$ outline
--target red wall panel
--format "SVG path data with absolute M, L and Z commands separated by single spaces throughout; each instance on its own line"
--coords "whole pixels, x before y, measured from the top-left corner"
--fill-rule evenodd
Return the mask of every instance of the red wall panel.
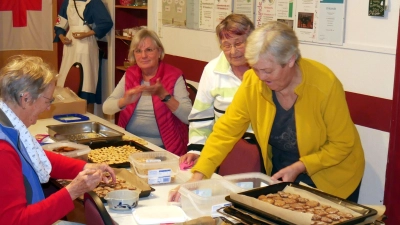
M 349 92 L 346 92 L 346 97 L 351 115 L 353 120 L 355 124 L 383 131 L 389 132 L 390 128 L 390 124 L 392 101 L 386 99 Z M 200 79 L 203 70 L 207 62 L 176 56 L 169 55 L 165 55 L 164 61 L 181 69 L 184 74 L 186 79 L 198 82 Z

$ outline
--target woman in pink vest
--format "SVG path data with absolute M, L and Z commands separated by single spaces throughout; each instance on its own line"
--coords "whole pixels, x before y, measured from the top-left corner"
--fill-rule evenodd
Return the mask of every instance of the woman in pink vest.
M 162 60 L 164 56 L 164 48 L 156 33 L 147 29 L 141 29 L 132 39 L 128 57 L 133 66 L 129 67 L 111 95 L 103 104 L 103 112 L 106 114 L 113 114 L 120 112 L 118 121 L 118 125 L 124 128 L 129 132 L 158 146 L 162 147 L 179 156 L 184 155 L 187 151 L 188 135 L 188 116 L 191 110 L 192 105 L 186 87 L 186 83 L 181 70 L 165 63 Z

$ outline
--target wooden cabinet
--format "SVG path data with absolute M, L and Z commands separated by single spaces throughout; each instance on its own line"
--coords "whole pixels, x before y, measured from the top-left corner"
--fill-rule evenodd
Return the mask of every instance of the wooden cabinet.
M 147 6 L 128 6 L 118 5 L 118 1 L 116 1 L 115 10 L 115 29 L 120 31 L 119 35 L 115 35 L 115 85 L 117 85 L 119 81 L 122 77 L 126 69 L 124 66 L 124 62 L 128 56 L 130 41 L 130 37 L 122 36 L 122 30 L 126 28 L 130 28 L 142 26 L 147 26 Z
M 116 33 L 114 43 L 115 44 L 114 51 L 114 61 L 115 59 L 114 78 L 115 86 L 117 85 L 127 69 L 124 66 L 124 61 L 127 59 L 130 45 L 131 37 L 122 36 L 123 32 L 123 29 L 143 26 L 147 26 L 147 6 L 127 6 L 119 5 L 119 1 L 115 0 L 115 12 L 114 16 L 115 20 L 114 25 L 116 31 L 120 31 L 118 36 Z M 119 113 L 116 113 L 114 122 L 117 122 L 118 120 Z

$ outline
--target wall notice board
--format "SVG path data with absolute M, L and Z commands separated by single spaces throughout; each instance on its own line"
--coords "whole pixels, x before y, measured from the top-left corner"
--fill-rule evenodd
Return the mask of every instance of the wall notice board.
M 254 23 L 257 28 L 269 21 L 278 21 L 285 22 L 295 30 L 298 35 L 299 41 L 338 45 L 343 45 L 346 0 L 186 0 L 172 1 L 164 0 L 162 4 L 162 19 L 163 25 L 166 25 L 206 31 L 213 31 L 218 23 L 231 13 L 237 13 L 244 14 L 250 18 Z

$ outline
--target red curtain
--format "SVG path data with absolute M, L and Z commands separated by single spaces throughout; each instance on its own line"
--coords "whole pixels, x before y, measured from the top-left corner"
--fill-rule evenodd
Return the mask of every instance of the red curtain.
M 400 198 L 400 181 L 398 175 L 400 172 L 400 162 L 399 164 L 400 156 L 400 47 L 400 36 L 398 35 L 397 40 L 396 61 L 395 68 L 393 100 L 391 122 L 390 135 L 388 157 L 388 162 L 386 172 L 385 190 L 384 197 L 384 204 L 387 209 L 385 214 L 386 214 L 388 218 L 385 222 L 389 225 L 395 225 L 400 224 L 399 206 L 398 202 Z M 400 35 L 400 18 L 399 16 L 398 34 Z

